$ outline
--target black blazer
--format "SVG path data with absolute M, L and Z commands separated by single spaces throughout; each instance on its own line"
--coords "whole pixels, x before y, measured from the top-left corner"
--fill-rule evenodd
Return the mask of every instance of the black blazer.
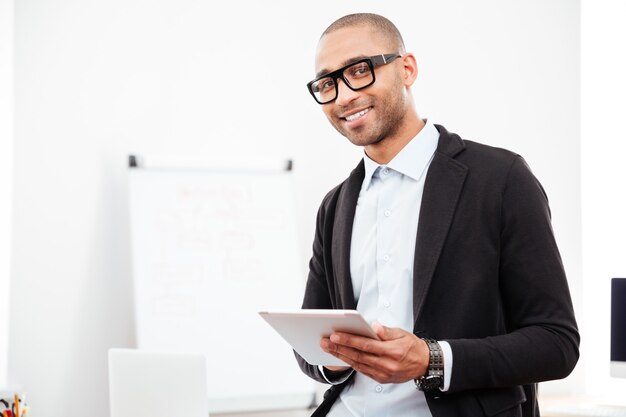
M 465 140 L 437 125 L 440 135 L 438 146 L 426 176 L 416 241 L 413 292 L 414 333 L 424 337 L 448 341 L 454 354 L 449 392 L 426 396 L 433 417 L 476 416 L 537 416 L 536 382 L 561 378 L 570 374 L 578 359 L 579 336 L 566 278 L 551 226 L 551 216 L 545 192 L 522 158 L 511 152 Z M 308 279 L 303 304 L 304 309 L 355 309 L 350 269 L 350 242 L 357 199 L 364 176 L 364 165 L 362 160 L 348 178 L 327 194 L 319 210 Z M 343 384 L 331 387 L 314 416 L 325 414 L 350 379 Z M 296 354 L 302 370 L 317 381 L 325 382 L 317 367 L 309 364 Z

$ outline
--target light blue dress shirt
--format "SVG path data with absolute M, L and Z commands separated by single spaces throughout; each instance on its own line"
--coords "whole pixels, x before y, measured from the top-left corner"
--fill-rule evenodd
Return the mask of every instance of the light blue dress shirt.
M 398 327 L 412 333 L 414 324 L 413 309 L 413 270 L 417 229 L 421 203 L 426 175 L 438 143 L 439 133 L 433 124 L 427 121 L 422 129 L 386 166 L 378 164 L 365 155 L 365 175 L 358 199 L 353 226 L 351 245 L 350 268 L 357 309 L 369 322 L 377 321 L 388 327 Z M 413 380 L 400 384 L 381 384 L 362 374 L 357 373 L 352 384 L 345 388 L 329 413 L 329 417 L 408 417 L 431 416 L 423 393 L 417 390 Z M 448 343 L 440 342 L 444 355 L 444 390 L 448 389 L 452 367 L 452 354 Z M 342 381 L 328 381 L 335 384 Z

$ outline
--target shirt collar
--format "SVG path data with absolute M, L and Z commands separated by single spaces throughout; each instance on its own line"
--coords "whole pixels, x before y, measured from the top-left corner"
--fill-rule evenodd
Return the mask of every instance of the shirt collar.
M 408 142 L 405 146 L 386 166 L 391 169 L 415 180 L 418 181 L 424 173 L 437 147 L 439 137 L 439 133 L 433 123 L 426 119 L 425 125 L 412 140 Z M 381 165 L 372 160 L 365 153 L 364 157 L 365 175 L 362 187 L 365 191 L 369 186 L 375 172 Z

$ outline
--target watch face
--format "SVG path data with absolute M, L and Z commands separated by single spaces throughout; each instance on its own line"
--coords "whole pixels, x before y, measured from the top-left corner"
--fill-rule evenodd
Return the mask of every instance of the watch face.
M 419 379 L 419 386 L 420 390 L 425 391 L 429 391 L 443 387 L 443 378 L 439 376 L 427 376 Z

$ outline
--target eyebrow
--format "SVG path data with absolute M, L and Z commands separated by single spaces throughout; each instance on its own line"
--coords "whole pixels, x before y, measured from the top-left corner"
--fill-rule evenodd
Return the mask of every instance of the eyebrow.
M 342 68 L 350 64 L 365 58 L 367 58 L 370 56 L 362 55 L 357 55 L 359 56 L 352 57 L 343 61 L 338 68 Z M 321 69 L 315 76 L 316 79 L 320 77 L 328 74 L 336 70 Z

